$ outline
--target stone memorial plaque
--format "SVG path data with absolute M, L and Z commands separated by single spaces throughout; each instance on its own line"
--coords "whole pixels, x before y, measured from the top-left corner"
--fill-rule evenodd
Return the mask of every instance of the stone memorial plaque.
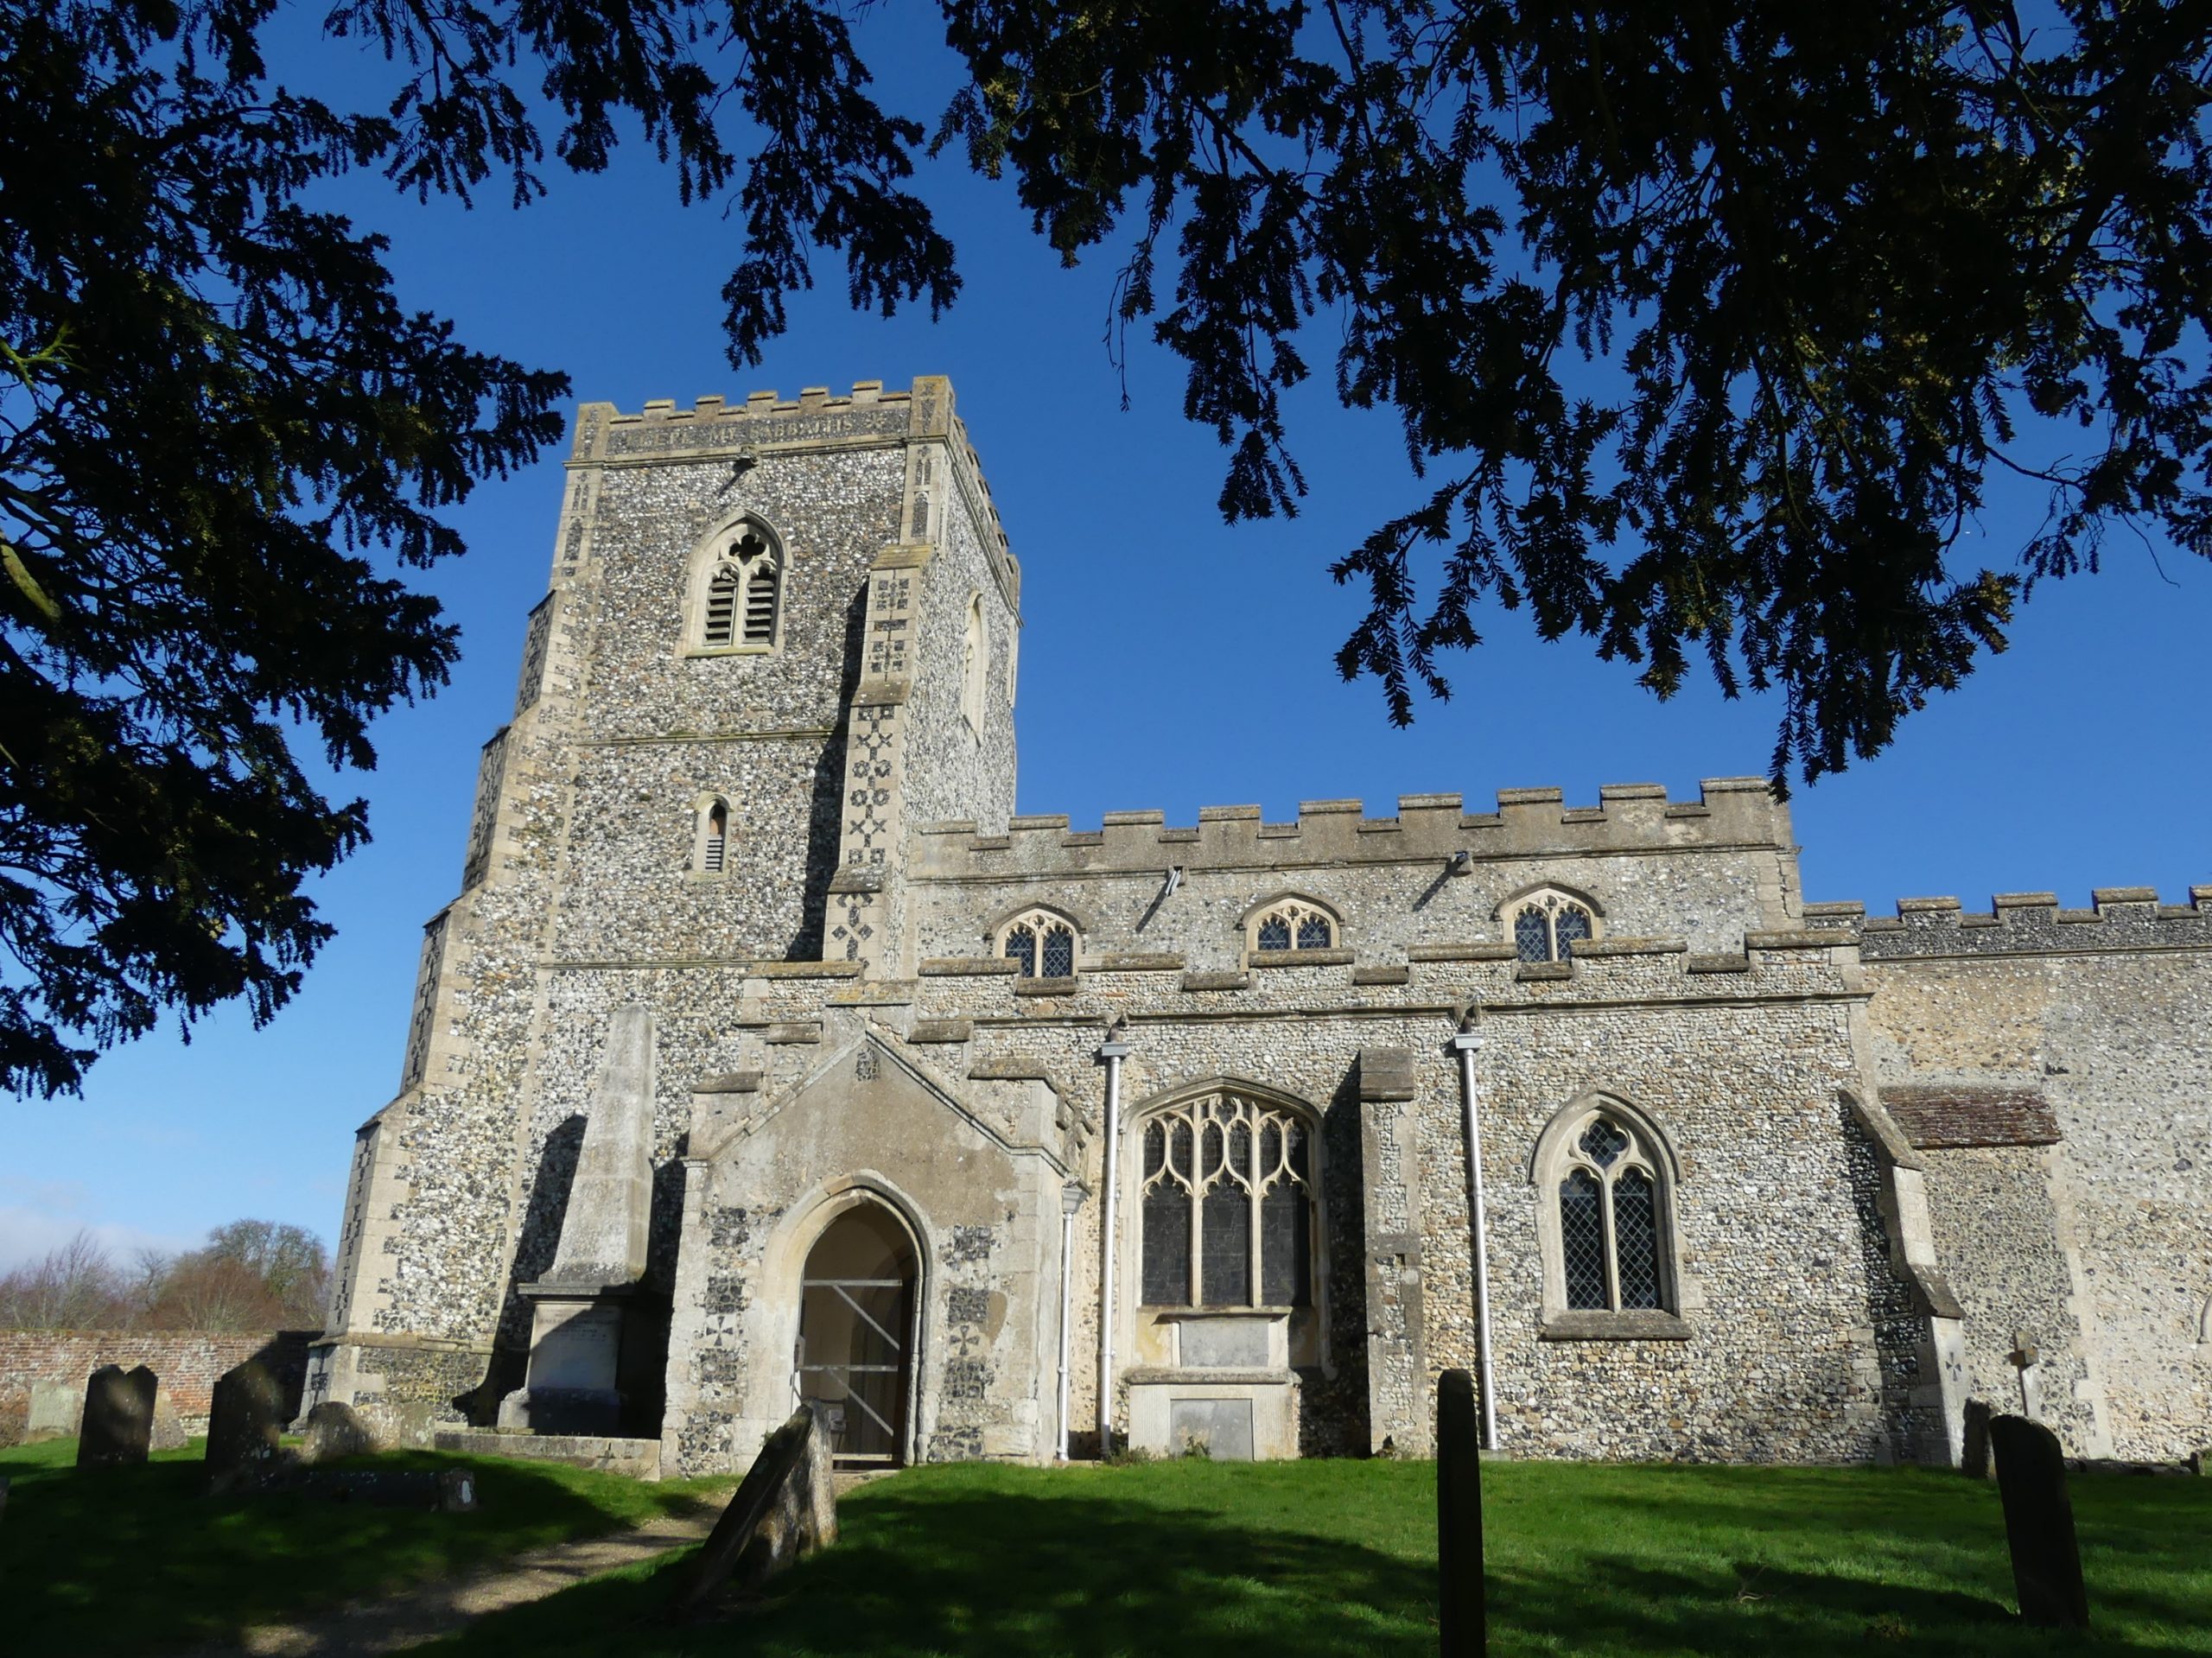
M 1210 1457 L 1217 1461 L 1249 1461 L 1254 1459 L 1253 1407 L 1249 1400 L 1185 1399 L 1169 1401 L 1169 1442 L 1178 1454 L 1192 1446 L 1202 1445 Z
M 1184 1367 L 1247 1370 L 1268 1368 L 1270 1328 L 1262 1318 L 1189 1318 L 1179 1322 L 1179 1356 Z

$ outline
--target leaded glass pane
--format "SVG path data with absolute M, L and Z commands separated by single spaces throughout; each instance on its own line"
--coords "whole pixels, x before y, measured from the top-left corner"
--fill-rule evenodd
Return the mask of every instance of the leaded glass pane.
M 1308 1163 L 1308 1133 L 1304 1124 L 1293 1121 L 1286 1122 L 1284 1128 L 1288 1145 L 1287 1166 L 1301 1181 L 1310 1178 Z
M 1166 1128 L 1163 1120 L 1155 1117 L 1146 1124 L 1143 1138 L 1142 1181 L 1148 1182 L 1163 1170 L 1166 1159 Z
M 1656 1191 L 1651 1178 L 1640 1169 L 1629 1168 L 1616 1178 L 1613 1187 L 1613 1212 L 1621 1305 L 1624 1309 L 1640 1308 L 1657 1309 L 1661 1305 Z
M 1515 940 L 1518 959 L 1523 962 L 1536 963 L 1551 960 L 1550 935 L 1547 918 L 1540 910 L 1531 908 L 1522 911 L 1514 923 Z
M 1020 964 L 1020 977 L 1035 977 L 1035 936 L 1027 925 L 1013 929 L 1007 935 L 1004 954 L 1007 957 L 1016 960 Z
M 1332 943 L 1331 924 L 1326 918 L 1309 912 L 1300 917 L 1297 931 L 1297 949 L 1328 949 Z
M 1065 927 L 1054 926 L 1047 929 L 1044 934 L 1041 976 L 1051 978 L 1071 977 L 1074 971 L 1074 935 Z
M 1187 1121 L 1178 1118 L 1172 1121 L 1170 1128 L 1169 1166 L 1187 1182 L 1193 1178 L 1192 1131 Z
M 1587 1169 L 1576 1168 L 1568 1174 L 1560 1188 L 1560 1234 L 1567 1305 L 1570 1309 L 1608 1309 L 1600 1183 Z
M 1243 1188 L 1225 1181 L 1211 1189 L 1202 1201 L 1202 1299 L 1205 1305 L 1249 1305 L 1250 1297 L 1250 1200 Z
M 1285 1178 L 1271 1189 L 1262 1202 L 1262 1302 L 1270 1305 L 1303 1306 L 1310 1301 L 1311 1204 L 1306 1189 Z
M 1580 1147 L 1601 1169 L 1609 1167 L 1631 1143 L 1626 1134 L 1609 1120 L 1600 1116 L 1593 1121 L 1580 1139 Z
M 1262 920 L 1257 932 L 1257 948 L 1263 951 L 1287 950 L 1292 948 L 1292 935 L 1287 919 L 1281 915 L 1272 915 Z
M 1181 1306 L 1190 1305 L 1190 1197 L 1171 1182 L 1145 1192 L 1142 1204 L 1143 1247 L 1141 1273 L 1143 1303 L 1154 1305 Z
M 1577 905 L 1567 905 L 1559 912 L 1554 923 L 1560 958 L 1564 960 L 1572 958 L 1573 943 L 1589 939 L 1592 935 L 1592 921 L 1587 912 Z
M 1227 1167 L 1234 1174 L 1249 1181 L 1251 1175 L 1251 1132 L 1248 1123 L 1239 1121 L 1232 1123 L 1228 1129 Z

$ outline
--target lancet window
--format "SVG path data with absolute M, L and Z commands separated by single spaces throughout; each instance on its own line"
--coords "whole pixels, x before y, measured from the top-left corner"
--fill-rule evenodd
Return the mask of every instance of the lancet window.
M 1066 918 L 1047 911 L 1034 911 L 1016 918 L 1005 928 L 1001 936 L 1001 956 L 1016 961 L 1020 977 L 1053 979 L 1074 976 L 1077 938 L 1073 926 Z
M 1313 1212 L 1315 1196 L 1311 1124 L 1296 1112 L 1224 1089 L 1177 1103 L 1148 1117 L 1141 1126 L 1141 1293 L 1145 1305 L 1168 1307 L 1301 1307 L 1312 1299 Z
M 719 874 L 723 873 L 727 861 L 729 812 L 727 803 L 718 797 L 704 803 L 700 813 L 693 867 L 701 874 Z

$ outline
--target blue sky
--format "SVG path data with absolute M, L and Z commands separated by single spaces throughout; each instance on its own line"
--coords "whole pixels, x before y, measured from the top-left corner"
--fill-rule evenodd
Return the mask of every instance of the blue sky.
M 1141 346 L 1128 367 L 1129 411 L 1103 344 L 1115 261 L 1105 255 L 1070 271 L 1031 237 L 1010 192 L 939 163 L 923 180 L 960 250 L 966 290 L 946 319 L 855 317 L 845 308 L 842 264 L 825 262 L 762 368 L 738 373 L 724 359 L 719 295 L 736 236 L 714 209 L 679 209 L 671 178 L 637 152 L 597 179 L 553 175 L 553 197 L 523 212 L 397 200 L 367 180 L 342 191 L 349 212 L 389 232 L 403 299 L 455 318 L 466 340 L 570 374 L 577 399 L 645 402 L 950 375 L 1025 574 L 1020 807 L 1095 825 L 1102 810 L 1156 807 L 1188 823 L 1203 804 L 1254 803 L 1287 817 L 1302 797 L 1361 797 L 1380 813 L 1401 793 L 1461 790 L 1478 808 L 1499 787 L 1555 785 L 1585 804 L 1605 782 L 1656 781 L 1694 798 L 1699 778 L 1763 772 L 1780 708 L 1769 698 L 1727 703 L 1704 681 L 1662 705 L 1580 644 L 1541 645 L 1518 615 L 1484 617 L 1485 647 L 1449 666 L 1457 695 L 1394 731 L 1373 683 L 1341 683 L 1331 658 L 1361 606 L 1325 566 L 1414 492 L 1392 422 L 1335 410 L 1324 384 L 1297 401 L 1294 429 L 1313 492 L 1298 520 L 1224 528 L 1214 506 L 1224 458 L 1208 433 L 1182 422 L 1177 365 Z M 557 454 L 458 511 L 473 550 L 426 579 L 464 629 L 464 658 L 445 693 L 378 726 L 379 770 L 345 785 L 371 800 L 374 842 L 316 888 L 337 932 L 295 1003 L 263 1031 L 228 1012 L 197 1026 L 188 1045 L 168 1031 L 103 1058 L 79 1101 L 0 1101 L 0 1269 L 88 1227 L 115 1246 L 181 1246 L 242 1215 L 302 1223 L 334 1241 L 353 1128 L 389 1100 L 397 1072 L 421 924 L 455 893 L 479 746 L 509 715 L 524 613 L 543 592 L 561 484 Z M 2097 886 L 2154 884 L 2170 903 L 2212 877 L 2204 713 L 2212 698 L 2212 567 L 2115 535 L 2103 574 L 2042 589 L 2019 618 L 2012 650 L 1916 717 L 1890 753 L 1796 796 L 1807 894 L 1886 907 L 1901 896 L 2051 889 L 2077 905 Z M 935 48 L 875 23 L 890 98 L 930 121 L 944 95 Z M 2026 526 L 2001 505 L 1982 524 L 1991 563 L 2008 567 Z

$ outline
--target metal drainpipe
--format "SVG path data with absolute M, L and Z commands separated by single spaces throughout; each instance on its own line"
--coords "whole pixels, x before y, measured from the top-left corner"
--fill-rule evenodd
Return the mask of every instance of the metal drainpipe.
M 1475 1056 L 1484 1039 L 1471 1029 L 1464 1029 L 1452 1037 L 1451 1045 L 1459 1056 L 1465 1140 L 1467 1147 L 1474 1273 L 1474 1291 L 1481 1416 L 1481 1447 L 1495 1451 L 1497 1440 L 1492 1361 L 1488 1280 L 1484 1190 L 1476 1102 Z
M 1114 1383 L 1115 1284 L 1121 1063 L 1130 1049 L 1109 1032 L 1109 1039 L 1096 1051 L 1096 1062 L 1106 1069 L 1103 1133 L 1102 1238 L 1100 1291 L 1097 1420 L 1100 1458 L 1107 1457 L 1113 1450 Z
M 1062 1237 L 1061 1297 L 1058 1379 L 1058 1459 L 1064 1463 L 1069 1459 L 1070 1437 L 1069 1414 L 1072 1308 L 1072 1256 L 1075 1217 L 1086 1193 L 1082 1186 L 1071 1180 L 1064 1186 Z

